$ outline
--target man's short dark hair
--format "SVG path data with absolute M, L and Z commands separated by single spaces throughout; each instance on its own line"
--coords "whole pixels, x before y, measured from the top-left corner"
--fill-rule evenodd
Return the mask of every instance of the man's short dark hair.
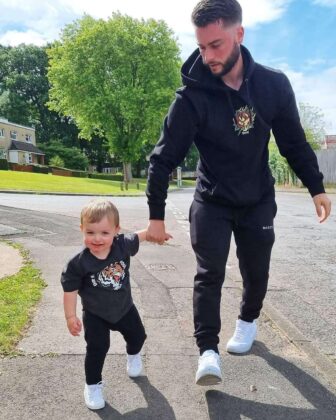
M 211 23 L 222 21 L 224 25 L 241 24 L 242 22 L 242 9 L 239 3 L 235 0 L 201 0 L 195 7 L 192 13 L 192 23 L 197 27 L 204 27 Z

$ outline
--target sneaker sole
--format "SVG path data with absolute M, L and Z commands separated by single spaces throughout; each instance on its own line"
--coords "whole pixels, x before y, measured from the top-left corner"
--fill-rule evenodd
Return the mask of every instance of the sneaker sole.
M 223 379 L 218 376 L 209 374 L 208 375 L 204 375 L 197 379 L 196 381 L 196 385 L 204 386 L 217 385 L 221 383 Z
M 240 354 L 246 353 L 250 351 L 254 343 L 255 339 L 256 338 L 254 338 L 252 343 L 250 347 L 246 348 L 244 348 L 241 350 L 232 348 L 229 346 L 226 347 L 226 351 L 229 353 Z
M 105 401 L 104 404 L 100 406 L 96 407 L 91 406 L 88 404 L 86 404 L 87 408 L 89 408 L 91 410 L 99 410 L 104 408 L 105 406 Z

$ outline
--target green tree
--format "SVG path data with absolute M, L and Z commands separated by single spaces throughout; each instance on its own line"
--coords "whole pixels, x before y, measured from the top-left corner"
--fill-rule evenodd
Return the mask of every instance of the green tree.
M 306 136 L 307 140 L 310 144 L 314 151 L 320 149 L 325 139 L 325 130 L 324 128 L 325 124 L 324 120 L 324 116 L 321 109 L 317 107 L 304 103 L 299 103 L 299 110 L 301 123 L 304 129 Z
M 38 142 L 47 142 L 53 138 L 58 138 L 65 142 L 68 146 L 78 146 L 78 129 L 69 118 L 63 117 L 52 111 L 47 108 L 46 103 L 49 99 L 49 83 L 47 77 L 48 58 L 45 47 L 40 47 L 32 45 L 25 45 L 23 44 L 16 47 L 5 47 L 0 45 L 0 115 L 4 116 L 9 120 L 19 124 L 31 126 L 34 125 L 36 129 L 36 137 Z
M 61 41 L 48 50 L 50 61 L 48 75 L 51 85 L 49 106 L 53 110 L 73 118 L 80 130 L 80 134 L 83 138 L 90 139 L 97 134 L 108 139 L 111 152 L 124 163 L 124 176 L 126 181 L 131 178 L 131 163 L 137 161 L 144 146 L 148 143 L 154 144 L 157 140 L 163 119 L 176 87 L 180 84 L 179 71 L 180 64 L 179 49 L 171 31 L 163 21 L 147 20 L 140 20 L 114 13 L 107 21 L 94 19 L 87 16 L 65 27 L 61 37 Z

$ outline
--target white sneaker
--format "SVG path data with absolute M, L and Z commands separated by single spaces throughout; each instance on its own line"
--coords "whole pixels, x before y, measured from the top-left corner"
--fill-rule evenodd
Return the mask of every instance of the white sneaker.
M 219 384 L 222 380 L 222 376 L 220 366 L 220 355 L 213 350 L 207 350 L 199 357 L 198 364 L 198 369 L 196 375 L 195 381 L 197 385 L 206 386 Z
M 238 319 L 236 322 L 236 327 L 235 331 L 233 335 L 228 342 L 226 348 L 227 352 L 238 353 L 244 353 L 250 350 L 254 341 L 256 337 L 257 331 L 257 326 L 255 320 L 251 323 Z
M 104 408 L 105 404 L 105 402 L 102 391 L 103 385 L 102 381 L 98 383 L 93 385 L 89 385 L 85 384 L 84 393 L 84 397 L 86 406 L 92 410 L 96 410 Z
M 129 377 L 137 377 L 141 374 L 142 370 L 142 361 L 140 353 L 133 355 L 131 355 L 127 354 L 127 372 Z

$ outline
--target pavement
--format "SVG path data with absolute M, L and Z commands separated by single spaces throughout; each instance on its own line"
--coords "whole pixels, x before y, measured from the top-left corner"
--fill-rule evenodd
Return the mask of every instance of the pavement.
M 17 273 L 20 269 L 23 263 L 23 259 L 19 251 L 6 243 L 0 242 L 0 281 L 3 277 L 12 275 Z
M 167 207 L 167 222 L 174 233 L 174 239 L 165 246 L 143 243 L 139 252 L 131 261 L 131 274 L 133 297 L 143 319 L 148 337 L 143 349 L 144 373 L 140 378 L 132 380 L 126 375 L 124 342 L 118 334 L 112 333 L 111 347 L 104 368 L 105 393 L 107 404 L 104 409 L 93 413 L 84 406 L 82 394 L 84 381 L 83 367 L 85 351 L 84 335 L 74 338 L 67 332 L 62 309 L 62 293 L 59 280 L 61 270 L 69 255 L 76 251 L 81 243 L 77 217 L 5 207 L 0 207 L 0 235 L 23 245 L 41 270 L 47 285 L 30 325 L 17 347 L 21 356 L 0 358 L 0 419 L 39 419 L 133 419 L 224 420 L 249 419 L 262 420 L 285 419 L 311 419 L 334 420 L 336 416 L 336 365 L 307 339 L 304 329 L 299 329 L 290 322 L 287 317 L 266 299 L 264 309 L 260 319 L 257 339 L 251 351 L 247 355 L 236 356 L 226 353 L 225 345 L 233 330 L 238 311 L 241 292 L 238 271 L 234 268 L 229 271 L 223 288 L 222 307 L 222 328 L 219 347 L 222 358 L 223 383 L 213 387 L 199 387 L 194 384 L 198 355 L 193 336 L 192 313 L 192 286 L 195 267 L 195 259 L 189 243 L 187 221 L 178 220 L 172 208 Z M 122 224 L 130 231 L 142 228 L 142 222 L 147 216 L 147 207 L 140 205 L 135 208 L 125 208 L 121 210 Z M 0 265 L 11 259 L 12 248 L 2 242 L 0 250 Z M 229 264 L 234 264 L 230 254 Z M 17 260 L 16 271 L 21 266 Z

